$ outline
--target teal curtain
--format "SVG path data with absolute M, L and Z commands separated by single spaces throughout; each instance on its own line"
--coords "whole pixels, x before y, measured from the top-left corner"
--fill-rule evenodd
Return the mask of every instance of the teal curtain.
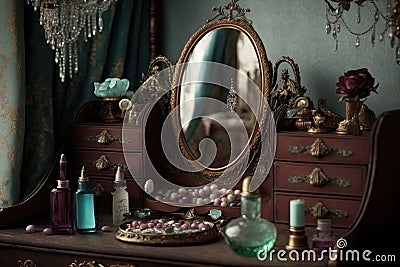
M 149 26 L 150 0 L 119 0 L 111 5 L 110 9 L 103 14 L 104 28 L 102 32 L 97 34 L 86 43 L 81 39 L 79 45 L 79 72 L 71 79 L 67 78 L 63 84 L 58 77 L 58 66 L 54 63 L 54 53 L 45 42 L 43 28 L 39 24 L 39 12 L 34 12 L 31 6 L 25 5 L 26 84 L 26 125 L 21 176 L 21 198 L 27 196 L 38 183 L 54 159 L 56 153 L 72 140 L 70 134 L 74 117 L 82 104 L 88 101 L 95 100 L 93 82 L 102 82 L 109 77 L 126 78 L 130 80 L 130 90 L 135 90 L 140 84 L 141 73 L 146 72 L 149 61 Z
M 203 53 L 202 61 L 206 61 L 219 63 L 228 65 L 234 68 L 237 68 L 237 57 L 236 52 L 237 42 L 240 32 L 235 29 L 219 29 L 213 31 L 210 37 L 209 45 L 207 47 L 206 51 L 200 51 Z M 212 84 L 199 83 L 195 85 L 195 97 L 208 97 L 217 99 L 226 102 L 227 91 Z M 189 125 L 185 133 L 185 137 L 189 142 L 196 133 L 203 137 L 203 133 L 198 129 L 198 125 L 201 121 L 201 118 L 197 118 L 190 121 Z M 210 111 L 210 107 L 200 106 L 196 106 L 193 116 L 208 114 L 216 111 Z M 203 80 L 213 74 L 206 69 L 201 69 L 199 72 L 199 80 Z M 197 144 L 200 140 L 197 136 L 195 139 Z M 194 147 L 199 147 L 196 143 Z M 235 49 L 228 49 L 232 47 Z
M 20 169 L 22 157 L 22 146 L 24 138 L 25 93 L 24 52 L 23 31 L 24 33 L 23 20 L 23 5 L 23 1 L 3 1 L 0 10 L 0 110 L 0 209 L 14 205 L 19 199 L 20 184 L 19 183 Z M 22 13 L 22 17 L 18 15 Z

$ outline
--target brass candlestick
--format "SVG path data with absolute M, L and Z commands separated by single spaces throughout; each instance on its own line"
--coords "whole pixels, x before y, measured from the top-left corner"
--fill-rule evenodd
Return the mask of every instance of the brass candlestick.
M 290 232 L 288 243 L 286 246 L 287 251 L 288 250 L 304 250 L 309 248 L 308 244 L 308 240 L 304 227 L 296 227 L 290 226 L 289 230 Z

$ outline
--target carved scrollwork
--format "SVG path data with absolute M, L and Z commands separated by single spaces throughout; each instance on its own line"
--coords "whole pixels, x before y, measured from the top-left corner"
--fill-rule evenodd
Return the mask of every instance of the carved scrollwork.
M 334 217 L 343 218 L 348 216 L 348 212 L 344 210 L 340 209 L 330 209 L 325 206 L 322 202 L 317 202 L 313 207 L 307 208 L 305 209 L 305 213 L 308 214 L 312 215 L 315 218 L 326 218 L 334 216 Z
M 94 163 L 95 166 L 97 170 L 101 171 L 109 169 L 111 166 L 112 165 L 108 159 L 105 155 L 101 155 Z
M 101 171 L 105 171 L 110 169 L 111 168 L 115 168 L 119 166 L 122 167 L 123 170 L 127 170 L 128 168 L 129 167 L 125 164 L 124 164 L 117 162 L 112 162 L 108 159 L 106 155 L 101 155 L 98 159 L 90 163 L 92 164 L 89 164 L 95 166 L 97 170 Z
M 321 139 L 317 138 L 311 146 L 309 152 L 312 156 L 319 158 L 329 155 L 332 150 L 332 149 L 325 144 Z
M 122 168 L 125 172 L 128 168 L 129 167 L 125 164 L 118 162 L 113 162 L 108 159 L 106 155 L 102 154 L 99 158 L 93 161 L 85 161 L 81 162 L 81 166 L 93 166 L 99 171 L 106 171 L 112 168 L 117 168 L 118 166 Z
M 326 145 L 320 138 L 317 138 L 312 144 L 308 146 L 296 145 L 291 145 L 288 147 L 288 151 L 293 154 L 306 153 L 307 153 L 317 158 L 322 158 L 328 155 L 333 152 L 336 152 L 337 155 L 343 157 L 348 157 L 352 155 L 354 155 L 353 154 L 352 150 L 343 148 L 331 148 Z
M 100 144 L 108 144 L 114 141 L 118 140 L 118 138 L 112 136 L 107 130 L 103 130 L 97 137 L 97 142 Z
M 323 186 L 328 183 L 332 183 L 337 185 L 341 187 L 349 187 L 352 183 L 348 180 L 343 178 L 335 177 L 331 177 L 325 174 L 321 168 L 317 167 L 312 170 L 312 171 L 309 175 L 299 176 L 292 176 L 288 177 L 288 181 L 292 183 L 296 183 L 307 182 L 311 185 L 314 186 L 319 187 Z
M 101 183 L 96 183 L 96 184 L 93 188 L 94 193 L 96 197 L 105 197 L 111 194 L 111 193 L 107 191 Z
M 84 261 L 80 262 L 77 260 L 76 259 L 73 263 L 69 264 L 69 267 L 106 267 L 107 265 L 105 265 L 93 260 L 94 261 Z M 130 264 L 112 264 L 107 266 L 110 267 L 136 267 L 136 265 Z
M 113 142 L 129 143 L 132 141 L 129 139 L 123 139 L 119 137 L 112 136 L 108 130 L 102 130 L 98 135 L 94 136 L 85 136 L 83 139 L 86 141 L 95 141 L 99 144 L 103 145 L 107 145 Z
M 244 22 L 252 25 L 252 21 L 245 16 L 246 13 L 250 12 L 250 9 L 241 7 L 236 3 L 240 0 L 229 0 L 231 1 L 224 6 L 216 7 L 215 8 L 214 6 L 212 10 L 217 12 L 217 14 L 212 18 L 207 20 L 207 23 L 216 20 L 220 20 L 235 21 Z
M 26 260 L 18 260 L 17 262 L 17 266 L 20 267 L 35 267 L 37 266 L 32 260 L 28 259 Z
M 330 181 L 330 178 L 318 167 L 314 169 L 308 176 L 309 183 L 310 185 L 319 187 L 324 185 Z

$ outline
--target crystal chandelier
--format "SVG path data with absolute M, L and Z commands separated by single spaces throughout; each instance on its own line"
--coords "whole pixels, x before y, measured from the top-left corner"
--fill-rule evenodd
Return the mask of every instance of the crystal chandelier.
M 382 31 L 378 32 L 380 41 L 384 40 L 386 34 L 389 38 L 392 49 L 396 46 L 395 51 L 395 57 L 398 64 L 400 64 L 400 0 L 386 0 L 386 6 L 385 11 L 379 8 L 376 0 L 324 0 L 326 4 L 325 14 L 326 16 L 326 21 L 325 28 L 327 34 L 332 34 L 336 44 L 335 49 L 336 51 L 338 48 L 338 35 L 343 27 L 350 33 L 355 36 L 355 41 L 354 43 L 356 47 L 360 47 L 360 36 L 362 36 L 370 33 L 372 46 L 375 44 L 377 33 L 377 25 L 379 21 L 383 21 L 384 25 Z M 370 9 L 364 11 L 372 17 L 370 24 L 367 27 L 360 30 L 356 30 L 353 28 L 362 28 L 361 26 L 357 26 L 357 24 L 361 24 L 361 9 L 367 5 Z M 350 16 L 350 6 L 356 4 L 355 16 Z M 352 24 L 350 24 L 351 21 L 356 21 Z
M 82 31 L 85 42 L 91 37 L 95 35 L 97 31 L 101 32 L 103 28 L 103 22 L 102 15 L 109 7 L 113 0 L 27 0 L 27 3 L 32 5 L 35 11 L 40 10 L 40 14 L 39 23 L 44 27 L 46 43 L 55 51 L 55 61 L 59 67 L 59 76 L 62 82 L 65 81 L 67 70 L 70 78 L 72 78 L 74 73 L 78 73 L 78 50 L 77 43 Z

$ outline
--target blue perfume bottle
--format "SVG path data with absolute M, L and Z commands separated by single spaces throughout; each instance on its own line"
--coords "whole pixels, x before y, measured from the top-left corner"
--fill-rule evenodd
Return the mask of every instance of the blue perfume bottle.
M 95 212 L 94 198 L 94 194 L 93 190 L 89 186 L 89 178 L 87 177 L 84 165 L 81 170 L 81 174 L 78 181 L 79 185 L 78 189 L 76 193 L 76 229 L 78 233 L 92 233 L 96 232 L 97 227 L 96 223 Z
M 276 226 L 267 220 L 261 218 L 261 197 L 258 191 L 250 192 L 249 187 L 252 177 L 248 176 L 243 180 L 241 198 L 241 217 L 231 220 L 225 227 L 221 233 L 225 241 L 233 252 L 242 256 L 257 257 L 260 253 L 264 255 L 272 249 L 275 243 L 277 235 Z

